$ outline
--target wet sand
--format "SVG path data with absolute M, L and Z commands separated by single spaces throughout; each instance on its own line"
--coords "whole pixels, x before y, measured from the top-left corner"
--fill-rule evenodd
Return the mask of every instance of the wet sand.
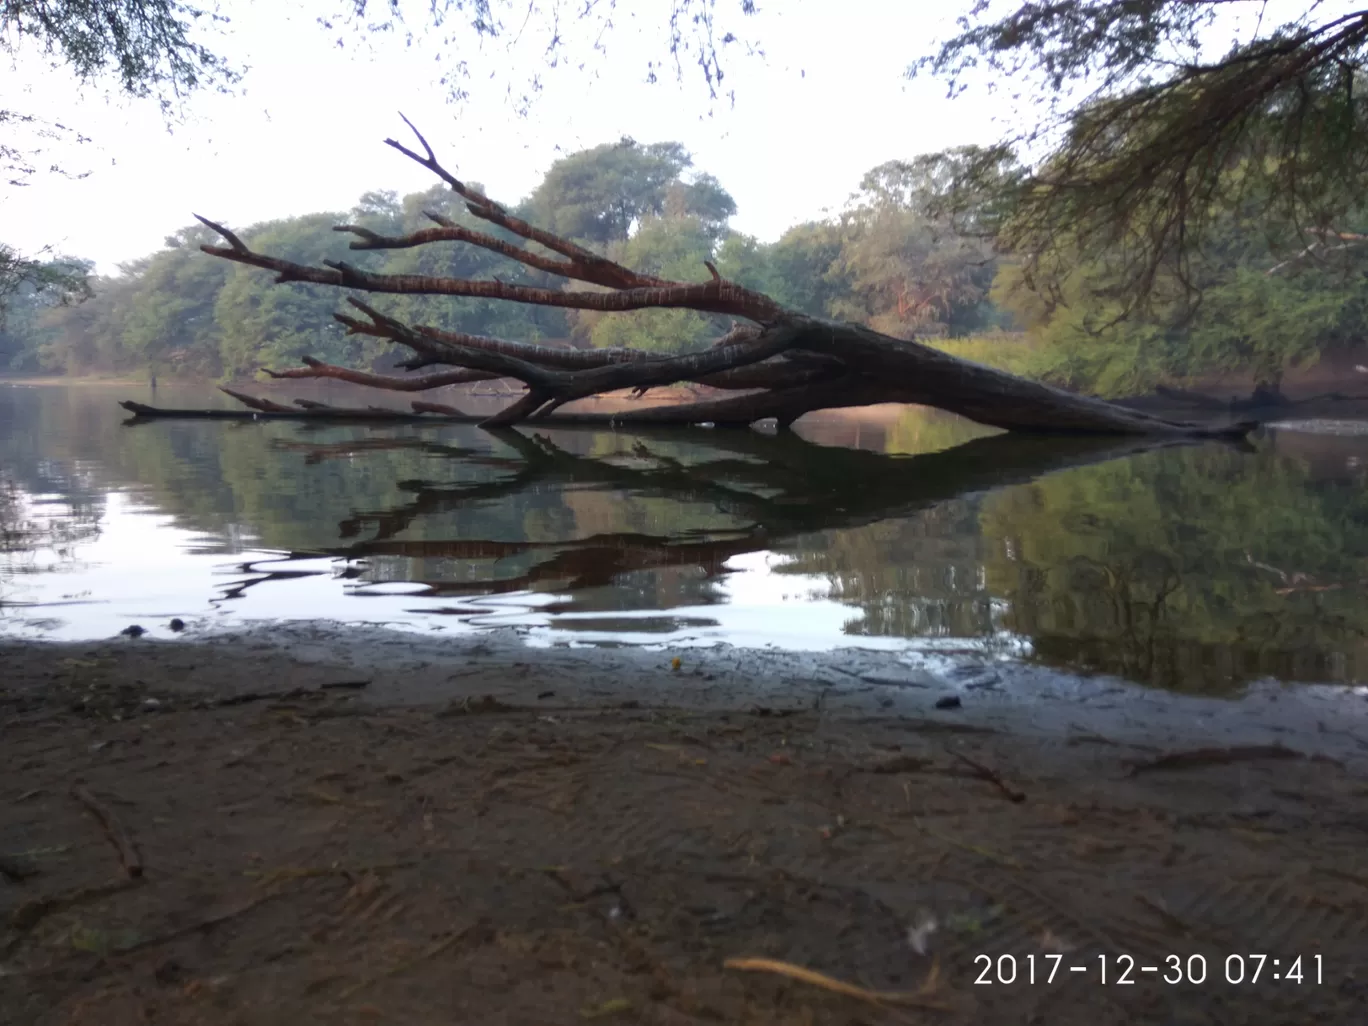
M 982 1023 L 1361 1023 L 1368 1020 L 1368 868 L 1368 698 L 1349 689 L 1260 686 L 1241 702 L 1166 696 L 1107 679 L 1081 679 L 959 651 L 919 660 L 860 650 L 817 655 L 737 650 L 529 649 L 508 635 L 458 639 L 303 623 L 211 638 L 156 636 L 67 645 L 0 642 L 5 773 L 0 784 L 0 1002 L 6 1023 Z M 1248 982 L 1258 953 L 1268 956 L 1258 984 Z M 1178 955 L 1185 981 L 1164 983 Z M 1301 983 L 1282 978 L 1300 956 Z M 1247 982 L 1226 982 L 1243 963 Z

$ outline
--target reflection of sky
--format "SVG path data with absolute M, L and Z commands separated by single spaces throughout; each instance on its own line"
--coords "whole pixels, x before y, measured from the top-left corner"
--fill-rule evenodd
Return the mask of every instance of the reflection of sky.
M 714 583 L 710 604 L 672 606 L 662 611 L 649 592 L 636 607 L 602 612 L 554 612 L 547 609 L 564 596 L 523 592 L 488 596 L 423 596 L 423 584 L 394 582 L 369 584 L 364 577 L 342 578 L 343 561 L 330 559 L 285 559 L 281 553 L 252 548 L 254 538 L 240 537 L 241 550 L 225 552 L 224 539 L 175 526 L 173 519 L 123 492 L 108 492 L 98 534 L 58 551 L 47 543 L 0 559 L 0 632 L 69 640 L 109 637 L 136 623 L 159 635 L 170 635 L 166 622 L 177 616 L 199 630 L 254 621 L 313 619 L 386 624 L 407 629 L 461 633 L 490 628 L 516 628 L 533 644 L 627 642 L 644 644 L 773 646 L 795 650 L 818 650 L 854 645 L 879 649 L 936 648 L 938 640 L 862 636 L 857 629 L 863 612 L 834 598 L 832 584 L 826 576 L 780 571 L 792 558 L 765 550 L 742 554 L 727 561 L 727 572 Z M 59 522 L 67 508 L 62 504 L 28 502 L 26 516 L 39 524 Z M 293 576 L 252 584 L 226 599 L 225 590 L 282 571 Z M 997 649 L 1012 643 L 1006 636 L 995 640 Z M 976 642 L 956 638 L 959 649 Z

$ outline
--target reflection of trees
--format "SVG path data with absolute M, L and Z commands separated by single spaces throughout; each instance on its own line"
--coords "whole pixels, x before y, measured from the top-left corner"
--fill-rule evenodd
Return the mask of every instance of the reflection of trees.
M 7 606 L 26 604 L 13 598 L 11 590 L 16 576 L 37 571 L 39 552 L 44 552 L 52 561 L 43 567 L 45 573 L 75 564 L 77 546 L 98 536 L 100 506 L 81 499 L 79 482 L 73 482 L 74 500 L 59 503 L 61 510 L 36 508 L 32 494 L 19 487 L 16 482 L 0 470 L 0 613 Z M 48 485 L 47 491 L 61 491 L 61 480 L 53 481 L 49 467 Z
M 804 536 L 793 547 L 795 560 L 786 570 L 823 575 L 832 581 L 834 597 L 858 607 L 864 615 L 852 621 L 846 630 L 865 636 L 902 637 L 934 636 L 979 638 L 995 634 L 1000 629 L 998 610 L 1003 601 L 989 593 L 983 573 L 982 542 L 978 521 L 979 501 L 973 497 L 943 502 L 904 518 L 889 519 L 850 531 L 833 531 Z
M 1267 447 L 1250 456 L 1210 447 L 1092 467 L 1081 473 L 1048 479 L 985 499 L 981 518 L 989 590 L 1010 598 L 1005 625 L 1033 638 L 1039 657 L 1048 662 L 1095 669 L 1184 690 L 1218 691 L 1266 675 L 1291 680 L 1356 679 L 1368 669 L 1364 588 L 1368 586 L 1368 508 L 1362 479 L 1310 482 L 1306 465 Z

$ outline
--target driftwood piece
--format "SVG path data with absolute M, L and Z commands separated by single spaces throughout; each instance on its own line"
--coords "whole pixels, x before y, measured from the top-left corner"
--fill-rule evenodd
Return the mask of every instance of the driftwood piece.
M 107 837 L 118 853 L 121 865 L 129 878 L 140 878 L 143 874 L 143 865 L 141 856 L 126 828 L 109 808 L 96 799 L 92 793 L 82 786 L 76 785 L 71 788 L 71 795 L 91 813 L 100 823 Z
M 773 417 L 782 429 L 813 410 L 887 403 L 932 405 L 990 426 L 1018 432 L 1187 436 L 1243 436 L 1252 423 L 1213 425 L 1171 420 L 1096 398 L 1079 395 L 860 326 L 805 316 L 724 277 L 707 261 L 708 281 L 671 281 L 640 273 L 519 219 L 445 169 L 426 140 L 414 129 L 422 153 L 391 139 L 386 143 L 438 176 L 466 201 L 468 213 L 511 234 L 515 242 L 429 214 L 437 226 L 391 238 L 351 224 L 336 227 L 356 237 L 351 249 L 394 249 L 453 242 L 485 249 L 537 272 L 589 287 L 560 287 L 415 274 L 380 274 L 340 260 L 312 266 L 257 252 L 227 227 L 200 217 L 226 244 L 201 246 L 209 255 L 275 272 L 279 283 L 308 283 L 377 294 L 469 297 L 611 314 L 656 308 L 684 309 L 736 319 L 711 348 L 668 358 L 628 349 L 585 351 L 480 336 L 400 322 L 353 296 L 347 300 L 360 314 L 335 314 L 349 332 L 389 340 L 414 352 L 409 368 L 446 365 L 457 370 L 408 377 L 347 370 L 307 357 L 303 368 L 270 372 L 278 378 L 329 377 L 396 391 L 420 391 L 453 382 L 505 376 L 525 383 L 528 392 L 479 423 L 492 427 L 545 417 L 564 403 L 618 389 L 645 390 L 682 381 L 747 391 L 745 395 L 592 417 L 576 414 L 579 423 L 743 425 Z M 397 412 L 301 410 L 227 390 L 260 416 L 404 417 Z M 140 409 L 140 416 L 167 416 L 171 412 Z

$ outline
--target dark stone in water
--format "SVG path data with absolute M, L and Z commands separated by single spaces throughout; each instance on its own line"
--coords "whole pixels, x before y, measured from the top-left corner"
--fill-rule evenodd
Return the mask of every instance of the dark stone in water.
M 179 618 L 172 618 L 169 622 L 168 627 L 174 632 L 182 631 L 186 626 L 183 620 Z
M 145 629 L 139 625 L 134 624 L 127 627 L 122 630 L 119 634 L 133 638 L 137 638 L 146 633 Z
M 959 696 L 946 696 L 939 699 L 935 703 L 935 708 L 939 710 L 958 709 L 963 705 Z

